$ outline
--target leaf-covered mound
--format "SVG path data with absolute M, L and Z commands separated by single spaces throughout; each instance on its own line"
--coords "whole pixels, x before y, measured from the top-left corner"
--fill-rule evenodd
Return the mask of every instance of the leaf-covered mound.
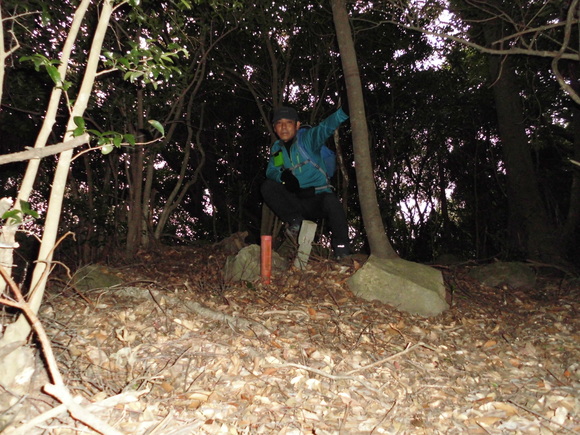
M 453 297 L 452 308 L 440 316 L 428 319 L 403 313 L 391 307 L 354 298 L 344 283 L 360 264 L 355 260 L 343 264 L 315 259 L 306 271 L 294 270 L 265 286 L 259 283 L 227 284 L 220 275 L 227 256 L 216 248 L 170 248 L 142 256 L 140 263 L 113 269 L 125 282 L 114 288 L 79 291 L 55 282 L 42 310 L 42 319 L 49 332 L 63 374 L 72 393 L 82 397 L 88 410 L 123 433 L 139 434 L 228 433 L 334 434 L 343 433 L 494 433 L 569 433 L 580 430 L 579 290 L 570 280 L 543 280 L 536 289 L 482 288 L 467 277 L 468 267 L 443 270 Z M 13 428 L 58 405 L 38 391 L 21 400 L 18 413 L 13 407 Z M 68 429 L 85 427 L 63 411 L 35 425 L 29 433 L 71 433 Z

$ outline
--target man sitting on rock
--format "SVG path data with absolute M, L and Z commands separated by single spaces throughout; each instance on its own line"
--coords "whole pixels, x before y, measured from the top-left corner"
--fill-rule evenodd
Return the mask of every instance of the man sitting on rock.
M 272 120 L 275 132 L 279 138 L 271 147 L 270 158 L 266 173 L 267 178 L 260 188 L 264 201 L 279 218 L 286 223 L 286 233 L 295 240 L 298 234 L 303 220 L 327 219 L 332 237 L 332 247 L 336 258 L 340 259 L 350 255 L 350 251 L 347 219 L 341 203 L 329 182 L 324 161 L 321 155 L 321 150 L 326 141 L 342 123 L 348 119 L 348 115 L 342 107 L 325 119 L 317 126 L 310 128 L 300 128 L 297 111 L 290 107 L 280 107 L 274 111 Z

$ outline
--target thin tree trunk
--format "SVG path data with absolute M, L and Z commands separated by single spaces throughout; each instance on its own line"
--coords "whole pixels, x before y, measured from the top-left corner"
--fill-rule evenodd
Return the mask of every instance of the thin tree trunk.
M 348 95 L 357 181 L 362 215 L 370 247 L 371 254 L 379 258 L 387 259 L 398 258 L 398 254 L 393 249 L 386 235 L 377 199 L 370 150 L 367 124 L 362 91 L 362 87 L 352 35 L 345 0 L 331 0 L 334 21 Z
M 201 133 L 204 120 L 205 105 L 202 105 L 198 129 L 195 137 L 195 141 L 200 157 L 198 164 L 192 176 L 185 182 L 189 164 L 193 140 L 193 130 L 191 123 L 192 110 L 195 94 L 191 94 L 187 108 L 187 126 L 188 132 L 185 149 L 183 155 L 180 173 L 175 186 L 172 190 L 167 200 L 159 217 L 158 223 L 155 229 L 154 236 L 155 240 L 160 240 L 166 225 L 172 213 L 180 204 L 191 186 L 198 181 L 202 170 L 205 164 L 205 152 L 202 144 Z
M 127 216 L 127 226 L 128 230 L 127 235 L 126 252 L 130 259 L 135 254 L 141 245 L 143 226 L 143 187 L 144 181 L 143 177 L 144 165 L 144 148 L 140 146 L 133 149 L 130 161 L 128 163 L 127 175 L 128 175 L 130 189 Z
M 43 235 L 36 266 L 33 272 L 31 286 L 32 290 L 28 302 L 32 311 L 37 314 L 42 301 L 52 259 L 56 241 L 68 175 L 72 158 L 73 150 L 61 152 L 53 180 Z M 101 13 L 92 44 L 83 80 L 68 121 L 64 141 L 72 139 L 72 132 L 75 128 L 74 118 L 82 116 L 87 107 L 96 76 L 102 46 L 113 9 L 112 0 L 104 0 L 101 6 Z M 0 346 L 15 342 L 25 341 L 31 331 L 31 327 L 25 316 L 21 314 L 17 321 L 7 327 L 4 335 L 0 341 Z
M 72 23 L 62 50 L 58 71 L 62 82 L 65 80 L 69 61 L 79 30 L 91 0 L 82 0 L 75 12 Z M 45 146 L 52 131 L 55 123 L 60 100 L 62 96 L 62 87 L 58 86 L 54 86 L 52 90 L 49 102 L 41 129 L 37 137 L 34 147 L 41 148 Z M 41 159 L 34 159 L 29 161 L 27 168 L 20 187 L 17 199 L 14 205 L 15 210 L 20 208 L 20 201 L 28 201 L 34 185 Z M 2 228 L 0 232 L 0 241 L 10 246 L 14 244 L 18 226 L 7 223 Z M 13 254 L 11 249 L 0 249 L 0 264 L 8 270 L 10 270 L 13 263 Z M 0 294 L 5 289 L 6 283 L 0 281 Z M 0 48 L 3 52 L 4 45 Z M 2 71 L 4 67 L 2 63 L 1 67 Z

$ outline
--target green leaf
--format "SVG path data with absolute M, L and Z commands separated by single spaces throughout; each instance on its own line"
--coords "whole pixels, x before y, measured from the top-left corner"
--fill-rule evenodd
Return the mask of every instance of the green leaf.
M 86 130 L 89 134 L 94 136 L 97 137 L 102 137 L 102 133 L 100 131 L 92 129 L 87 129 L 89 130 Z
M 154 120 L 148 120 L 148 123 L 154 128 L 161 133 L 162 136 L 165 136 L 164 129 L 163 125 L 158 121 Z
M 25 56 L 21 58 L 20 57 L 20 62 L 25 62 L 29 61 L 33 62 L 36 71 L 40 71 L 40 66 L 50 63 L 46 57 L 39 55 L 34 55 L 32 56 Z
M 57 67 L 56 67 L 52 65 L 45 65 L 47 72 L 48 73 L 50 77 L 56 85 L 60 85 L 61 83 L 61 77 Z
M 74 137 L 78 137 L 84 134 L 85 130 L 85 129 L 81 127 L 78 127 L 72 131 L 73 138 Z
M 136 144 L 136 140 L 134 135 L 132 134 L 127 134 L 125 135 L 124 136 L 124 140 L 132 146 L 135 146 Z
M 104 145 L 101 149 L 101 153 L 104 155 L 111 153 L 114 148 L 112 144 L 109 143 L 109 144 Z
M 142 75 L 143 77 L 143 72 L 137 71 L 130 71 L 126 73 L 124 77 L 125 80 L 129 79 L 130 82 L 132 82 L 141 77 Z
M 113 145 L 118 148 L 120 148 L 122 143 L 122 136 L 118 135 L 114 137 L 113 138 Z
M 68 81 L 63 81 L 61 87 L 65 92 L 72 86 L 72 82 Z
M 191 3 L 185 0 L 181 0 L 180 3 L 181 5 L 187 9 L 192 9 L 192 7 Z
M 120 58 L 118 61 L 128 70 L 130 69 L 130 65 L 129 61 L 125 58 Z
M 31 216 L 35 218 L 38 218 L 38 213 L 30 207 L 30 203 L 26 201 L 22 200 L 20 200 L 20 206 L 23 214 Z
M 85 120 L 81 117 L 77 116 L 72 119 L 77 127 L 85 128 Z
M 30 210 L 30 206 L 29 202 L 28 202 L 24 200 L 20 200 L 20 207 L 22 212 L 25 213 L 29 210 Z
M 15 223 L 20 223 L 22 220 L 20 216 L 21 212 L 20 210 L 8 210 L 10 211 L 6 211 L 2 216 L 2 219 L 13 219 L 17 222 Z

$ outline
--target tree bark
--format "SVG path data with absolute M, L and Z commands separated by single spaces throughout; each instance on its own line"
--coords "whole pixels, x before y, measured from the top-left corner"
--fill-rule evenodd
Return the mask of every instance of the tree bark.
M 532 259 L 547 262 L 559 261 L 563 256 L 558 244 L 555 230 L 550 221 L 540 193 L 537 176 L 534 170 L 530 146 L 525 130 L 524 112 L 514 66 L 510 56 L 503 58 L 496 55 L 489 55 L 489 68 L 491 79 L 494 80 L 493 89 L 498 121 L 499 131 L 507 175 L 507 185 L 509 208 L 510 245 Z M 499 23 L 489 23 L 483 27 L 486 43 L 490 45 L 499 39 L 501 28 Z
M 357 182 L 363 220 L 370 248 L 371 254 L 379 258 L 388 259 L 398 258 L 398 254 L 393 249 L 387 237 L 381 215 L 376 194 L 376 188 L 374 180 L 365 110 L 362 91 L 362 86 L 357 61 L 356 53 L 352 36 L 345 0 L 331 0 L 334 21 L 345 79 L 348 97 Z
M 143 211 L 146 206 L 143 202 L 144 168 L 144 151 L 143 147 L 137 147 L 132 149 L 132 153 L 128 165 L 127 172 L 129 188 L 129 198 L 127 214 L 127 230 L 126 253 L 129 258 L 133 257 L 141 246 L 142 242 L 143 222 Z M 136 127 L 140 130 L 143 126 L 143 94 L 142 90 L 137 90 L 137 102 L 138 112 L 137 117 L 139 125 Z

